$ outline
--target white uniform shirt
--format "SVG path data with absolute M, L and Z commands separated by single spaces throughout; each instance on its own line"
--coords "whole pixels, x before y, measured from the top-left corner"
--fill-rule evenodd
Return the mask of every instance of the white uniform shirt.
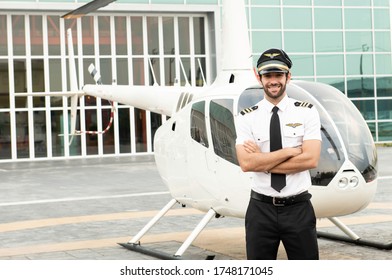
M 282 138 L 282 147 L 294 147 L 302 145 L 302 141 L 316 139 L 321 141 L 320 124 L 319 114 L 314 106 L 309 106 L 309 103 L 299 101 L 285 96 L 277 106 L 279 109 L 278 113 L 280 121 Z M 259 147 L 262 152 L 270 152 L 269 130 L 272 113 L 272 108 L 275 106 L 264 98 L 248 113 L 238 115 L 236 119 L 236 125 L 237 135 L 236 144 L 242 144 L 247 140 L 253 140 Z M 279 193 L 271 187 L 271 174 L 267 172 L 253 172 L 253 184 L 252 189 L 257 192 L 268 196 L 279 197 L 285 197 L 295 195 L 307 190 L 311 185 L 311 180 L 309 171 L 305 171 L 297 173 L 286 175 L 286 185 Z

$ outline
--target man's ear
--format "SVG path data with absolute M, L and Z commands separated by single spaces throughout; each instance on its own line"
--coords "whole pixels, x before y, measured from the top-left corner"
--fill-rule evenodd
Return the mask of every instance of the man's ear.
M 290 82 L 291 78 L 291 72 L 288 72 L 286 76 L 287 78 L 287 83 Z
M 254 74 L 259 83 L 261 83 L 261 77 L 257 72 L 257 70 L 255 66 L 253 69 L 254 70 Z

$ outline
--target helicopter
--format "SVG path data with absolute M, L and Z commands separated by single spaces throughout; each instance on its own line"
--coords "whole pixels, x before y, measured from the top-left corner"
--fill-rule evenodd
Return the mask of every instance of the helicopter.
M 53 96 L 65 95 L 71 97 L 71 139 L 81 134 L 76 128 L 78 98 L 88 95 L 132 106 L 169 117 L 157 130 L 154 137 L 154 155 L 157 168 L 172 197 L 170 201 L 127 243 L 121 243 L 125 248 L 165 259 L 179 259 L 213 217 L 233 217 L 244 218 L 250 194 L 251 175 L 242 171 L 237 160 L 235 145 L 236 136 L 235 119 L 242 110 L 250 107 L 263 99 L 263 90 L 254 73 L 250 48 L 244 1 L 223 0 L 222 13 L 222 52 L 220 70 L 214 82 L 210 85 L 195 87 L 190 85 L 158 86 L 114 85 L 103 85 L 100 81 L 100 75 L 92 65 L 89 70 L 97 84 L 86 84 L 80 89 L 78 88 L 75 64 L 71 29 L 67 30 L 70 74 L 70 92 L 48 93 Z M 354 243 L 381 248 L 385 248 L 384 244 L 363 240 L 339 220 L 338 217 L 353 214 L 365 208 L 372 201 L 377 189 L 377 153 L 375 143 L 367 125 L 359 111 L 348 98 L 337 89 L 327 84 L 292 79 L 287 86 L 287 94 L 292 98 L 313 104 L 318 110 L 321 122 L 322 148 L 318 167 L 310 171 L 313 186 L 309 189 L 317 218 L 327 218 L 346 234 L 348 238 L 323 233 L 319 233 L 319 237 L 345 240 Z M 206 213 L 174 255 L 145 248 L 140 241 L 147 232 L 177 204 L 197 209 Z M 91 12 L 114 1 L 103 1 L 95 0 L 66 15 L 70 18 Z

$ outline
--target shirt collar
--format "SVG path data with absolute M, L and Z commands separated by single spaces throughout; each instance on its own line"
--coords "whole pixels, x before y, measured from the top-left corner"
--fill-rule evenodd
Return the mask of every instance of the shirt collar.
M 276 105 L 281 111 L 285 111 L 288 106 L 289 102 L 289 97 L 288 99 L 287 93 L 282 100 Z M 265 98 L 261 101 L 263 102 L 265 107 L 268 112 L 272 112 L 272 108 L 276 106 L 275 105 L 271 103 L 267 100 Z

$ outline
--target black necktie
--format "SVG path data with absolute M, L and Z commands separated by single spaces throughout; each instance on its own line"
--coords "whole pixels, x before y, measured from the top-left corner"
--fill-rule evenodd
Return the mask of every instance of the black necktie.
M 279 117 L 277 113 L 279 109 L 279 108 L 275 106 L 272 110 L 273 113 L 271 118 L 270 127 L 270 152 L 278 150 L 282 148 L 282 143 L 280 125 Z M 271 173 L 271 185 L 276 191 L 280 192 L 286 185 L 286 175 L 284 174 Z

